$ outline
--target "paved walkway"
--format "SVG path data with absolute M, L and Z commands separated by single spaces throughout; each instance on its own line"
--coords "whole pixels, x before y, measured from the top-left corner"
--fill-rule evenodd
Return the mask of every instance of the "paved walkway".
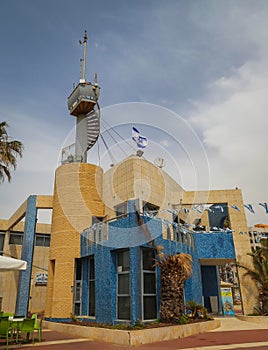
M 267 325 L 259 325 L 254 323 L 242 321 L 234 317 L 230 318 L 220 318 L 222 326 L 215 330 L 186 338 L 131 347 L 134 350 L 181 350 L 185 349 L 198 350 L 224 350 L 233 349 L 268 350 L 268 317 L 267 320 Z M 129 349 L 129 347 L 93 341 L 81 338 L 75 338 L 69 335 L 45 329 L 43 333 L 43 343 L 36 342 L 34 345 L 30 344 L 20 346 L 18 345 L 11 345 L 8 349 L 19 349 L 28 350 L 40 347 L 40 350 L 120 350 Z M 0 349 L 4 349 L 4 343 L 2 339 Z

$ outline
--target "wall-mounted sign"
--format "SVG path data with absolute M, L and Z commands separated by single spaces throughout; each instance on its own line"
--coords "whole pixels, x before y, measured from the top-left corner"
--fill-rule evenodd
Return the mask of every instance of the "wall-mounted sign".
M 36 284 L 39 284 L 46 285 L 48 280 L 48 274 L 46 273 L 36 273 Z

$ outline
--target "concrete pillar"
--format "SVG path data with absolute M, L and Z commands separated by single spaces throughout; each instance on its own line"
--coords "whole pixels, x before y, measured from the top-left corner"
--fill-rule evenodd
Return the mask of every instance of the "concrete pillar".
M 36 199 L 36 195 L 30 195 L 27 200 L 27 206 L 25 219 L 24 234 L 22 249 L 21 259 L 27 261 L 28 266 L 26 271 L 20 271 L 16 304 L 16 309 L 14 313 L 27 316 L 30 294 L 31 280 L 32 268 L 32 264 L 34 248 L 34 242 L 36 223 L 37 216 Z

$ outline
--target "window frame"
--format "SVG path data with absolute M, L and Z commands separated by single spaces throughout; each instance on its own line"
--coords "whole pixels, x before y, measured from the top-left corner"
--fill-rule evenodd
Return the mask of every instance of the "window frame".
M 142 201 L 142 209 L 143 213 L 146 212 L 159 211 L 160 207 L 159 206 L 154 204 L 150 202 Z
M 44 247 L 48 247 L 49 249 L 50 245 L 50 240 L 51 236 L 48 234 L 44 234 L 36 233 L 35 235 L 34 242 L 34 246 Z M 42 238 L 43 244 L 37 244 L 37 239 L 41 240 Z
M 143 248 L 145 247 L 141 248 L 141 295 L 142 315 L 142 321 L 148 322 L 157 320 L 158 309 L 157 302 L 157 270 L 155 266 L 154 269 L 150 270 L 144 269 L 144 253 L 146 250 L 150 250 L 154 252 L 155 257 L 155 253 L 154 249 L 148 248 Z M 155 318 L 145 319 L 144 310 L 145 312 L 144 301 L 146 297 L 154 297 L 155 299 L 156 308 L 155 313 Z M 144 289 L 144 275 L 147 274 L 154 274 L 155 276 L 155 293 L 145 293 Z
M 82 263 L 81 259 L 77 258 L 75 260 L 75 268 L 74 279 L 73 298 L 73 314 L 76 316 L 80 316 L 82 312 L 82 284 L 83 278 Z M 80 307 L 79 308 L 79 314 L 76 313 L 76 306 Z M 77 279 L 78 275 L 77 277 L 78 273 L 80 275 L 80 279 Z M 79 266 L 78 267 L 78 262 L 81 265 Z M 79 268 L 79 272 L 78 270 Z
M 9 245 L 23 245 L 23 240 L 24 234 L 23 232 L 15 231 L 10 231 L 9 238 Z M 12 241 L 14 237 L 20 237 L 20 243 L 16 243 L 12 242 Z
M 117 320 L 122 321 L 127 321 L 127 322 L 131 321 L 131 298 L 130 273 L 130 249 L 122 249 L 124 250 L 120 250 L 116 251 L 116 299 L 116 316 Z M 119 318 L 119 298 L 129 298 L 129 317 L 128 319 L 124 318 Z M 121 275 L 128 275 L 129 279 L 129 283 L 128 290 L 129 288 L 128 294 L 125 293 L 119 294 L 119 276 Z M 119 269 L 120 266 L 121 268 L 121 264 L 119 267 L 118 262 L 119 254 L 123 252 L 128 252 L 129 258 L 129 263 L 128 270 Z
M 95 260 L 94 255 L 90 255 L 92 256 L 89 256 L 89 260 L 88 277 L 88 316 L 94 318 L 96 317 L 96 281 L 95 264 Z M 92 301 L 92 296 L 90 292 L 91 290 L 91 285 L 93 285 L 93 295 L 94 305 L 95 306 L 91 305 Z M 92 273 L 91 267 L 93 263 L 93 276 L 91 276 L 91 271 Z M 90 308 L 93 307 L 93 313 L 91 314 Z

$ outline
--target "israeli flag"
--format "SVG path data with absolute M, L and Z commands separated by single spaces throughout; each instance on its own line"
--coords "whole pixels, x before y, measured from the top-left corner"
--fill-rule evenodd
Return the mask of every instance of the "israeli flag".
M 137 146 L 140 148 L 144 148 L 148 145 L 148 141 L 146 137 L 141 135 L 137 129 L 133 126 L 132 129 L 132 140 L 136 142 Z
M 268 206 L 266 202 L 263 203 L 259 203 L 259 205 L 263 207 L 268 215 Z

